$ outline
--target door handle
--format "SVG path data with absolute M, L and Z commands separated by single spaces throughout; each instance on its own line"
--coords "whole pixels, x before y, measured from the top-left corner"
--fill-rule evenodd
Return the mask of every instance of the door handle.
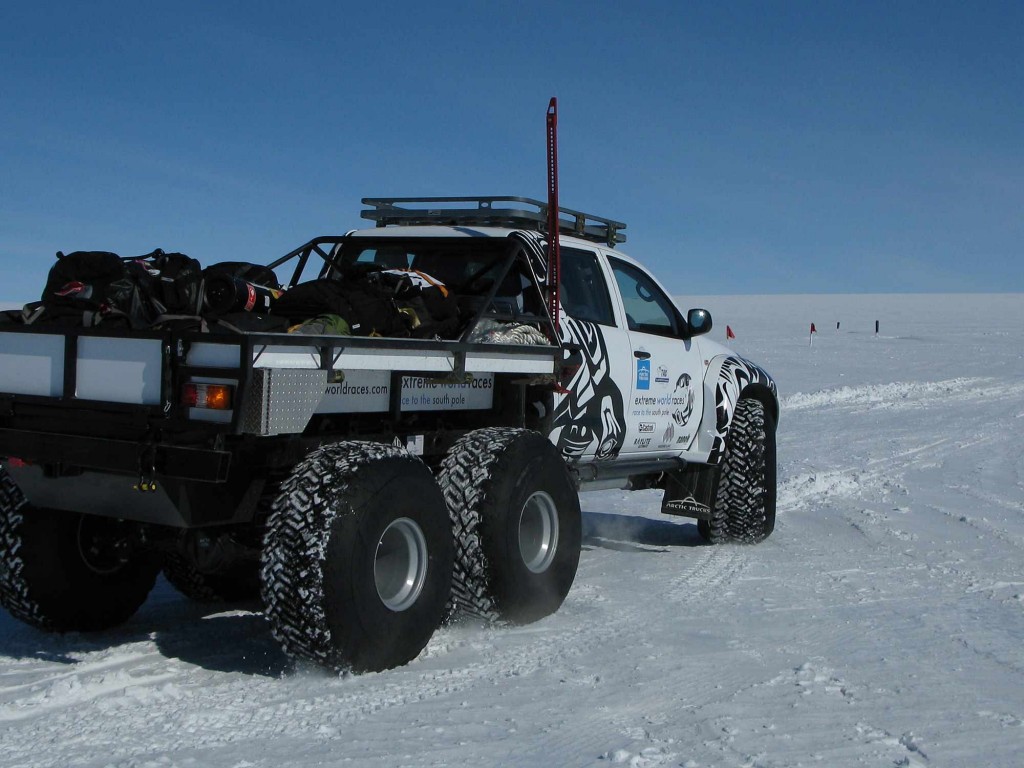
M 651 353 L 642 350 L 634 351 L 634 357 L 641 359 L 648 359 L 651 357 Z

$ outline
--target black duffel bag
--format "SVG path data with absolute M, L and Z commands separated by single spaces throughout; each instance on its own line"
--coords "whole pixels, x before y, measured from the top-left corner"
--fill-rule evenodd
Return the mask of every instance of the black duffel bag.
M 298 284 L 285 292 L 271 306 L 272 314 L 288 318 L 290 323 L 297 324 L 313 318 L 325 315 L 338 315 L 348 323 L 353 335 L 362 336 L 377 336 L 404 337 L 409 335 L 408 328 L 390 292 L 384 288 L 358 276 L 352 276 L 347 279 L 319 279 Z
M 112 252 L 94 251 L 76 251 L 65 255 L 59 252 L 57 262 L 50 270 L 41 298 L 42 310 L 32 318 L 42 322 L 59 320 L 63 324 L 95 325 L 102 321 L 116 320 L 138 327 L 147 327 L 157 314 L 142 285 L 150 279 L 140 267 L 130 267 L 128 262 Z
M 387 269 L 367 275 L 369 280 L 380 285 L 385 292 L 392 295 L 409 328 L 411 335 L 420 338 L 448 338 L 454 335 L 459 325 L 458 305 L 453 294 L 442 282 L 424 272 L 410 269 Z

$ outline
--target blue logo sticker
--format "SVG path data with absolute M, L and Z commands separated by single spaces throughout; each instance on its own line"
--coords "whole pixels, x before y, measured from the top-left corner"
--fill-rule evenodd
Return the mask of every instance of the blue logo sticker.
M 650 360 L 637 360 L 636 388 L 639 390 L 648 390 L 650 387 L 651 371 L 651 364 Z

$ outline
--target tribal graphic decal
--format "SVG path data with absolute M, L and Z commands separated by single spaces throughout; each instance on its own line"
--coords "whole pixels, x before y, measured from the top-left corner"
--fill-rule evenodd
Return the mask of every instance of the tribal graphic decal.
M 579 347 L 582 359 L 580 367 L 567 387 L 568 391 L 556 407 L 553 420 L 554 431 L 557 435 L 556 445 L 566 458 L 578 458 L 596 443 L 596 458 L 600 460 L 614 459 L 623 447 L 625 431 L 625 418 L 622 394 L 611 375 L 609 358 L 605 340 L 596 324 L 571 318 L 562 313 L 560 321 L 561 336 L 563 344 Z
M 716 433 L 708 460 L 708 464 L 719 464 L 724 453 L 725 441 L 736 405 L 743 390 L 752 383 L 766 386 L 777 399 L 777 390 L 774 380 L 763 370 L 754 364 L 744 359 L 736 357 L 728 357 L 722 364 L 716 389 Z
M 682 427 L 686 425 L 691 417 L 693 412 L 695 400 L 695 393 L 692 383 L 692 377 L 687 373 L 682 373 L 677 380 L 673 396 L 684 400 L 683 404 L 677 407 L 673 413 L 673 419 L 678 426 Z
M 545 246 L 546 242 L 540 233 L 527 231 L 514 231 L 508 235 L 510 240 L 522 246 L 527 256 L 528 265 L 533 272 L 534 278 L 539 285 L 545 286 L 547 282 L 548 261 Z
M 565 458 L 578 458 L 593 447 L 598 460 L 615 459 L 623 446 L 626 424 L 622 393 L 612 377 L 606 341 L 596 323 L 571 318 L 560 310 L 559 319 L 560 342 L 564 347 L 577 348 L 582 359 L 580 367 L 567 386 L 567 392 L 554 409 L 552 438 Z M 510 238 L 522 246 L 538 283 L 545 286 L 547 275 L 547 258 L 544 239 L 536 232 L 517 232 L 510 233 Z

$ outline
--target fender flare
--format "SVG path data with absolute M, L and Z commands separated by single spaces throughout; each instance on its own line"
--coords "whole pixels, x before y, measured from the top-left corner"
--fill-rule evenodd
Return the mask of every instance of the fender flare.
M 718 465 L 724 455 L 725 443 L 732 421 L 736 405 L 741 398 L 752 397 L 761 401 L 777 426 L 780 408 L 776 384 L 770 375 L 756 364 L 735 355 L 720 355 L 711 360 L 704 377 L 705 406 L 699 433 L 699 449 L 709 451 L 707 464 Z M 707 407 L 714 402 L 714 408 Z

